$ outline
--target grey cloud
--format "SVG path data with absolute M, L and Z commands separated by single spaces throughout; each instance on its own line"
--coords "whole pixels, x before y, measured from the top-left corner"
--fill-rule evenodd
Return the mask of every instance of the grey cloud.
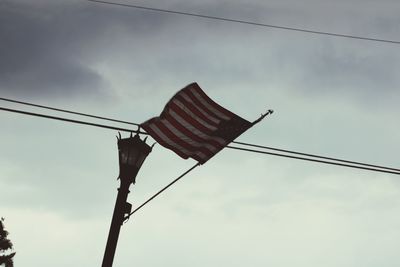
M 370 44 L 366 45 L 358 44 L 365 49 L 358 49 L 349 50 L 340 46 L 341 42 L 336 42 L 340 45 L 334 45 L 326 43 L 312 50 L 308 50 L 302 55 L 293 55 L 294 62 L 291 67 L 293 73 L 291 83 L 307 96 L 334 96 L 350 98 L 355 102 L 370 105 L 374 103 L 374 105 L 384 106 L 391 101 L 399 101 L 398 88 L 400 81 L 397 74 L 400 67 L 396 54 L 392 49 L 378 50 L 369 48 Z
M 340 46 L 344 41 L 335 41 L 338 45 L 333 46 L 329 40 L 314 36 L 305 36 L 282 31 L 266 30 L 250 26 L 183 17 L 82 1 L 60 2 L 41 1 L 36 7 L 26 2 L 8 2 L 3 6 L 0 28 L 1 39 L 0 90 L 21 95 L 72 96 L 86 94 L 108 97 L 113 93 L 105 87 L 113 87 L 97 68 L 100 64 L 116 70 L 131 69 L 130 78 L 139 81 L 152 81 L 155 73 L 163 78 L 180 76 L 184 81 L 190 81 L 197 77 L 201 80 L 218 77 L 227 81 L 239 76 L 248 82 L 255 80 L 264 82 L 273 80 L 289 80 L 292 87 L 307 94 L 315 91 L 336 93 L 342 90 L 361 91 L 350 87 L 356 84 L 363 89 L 361 94 L 376 95 L 376 86 L 392 91 L 398 84 L 396 59 L 386 52 L 370 53 L 361 51 L 355 55 L 351 49 L 348 53 Z M 298 8 L 289 5 L 292 1 L 262 5 L 257 1 L 251 1 L 245 5 L 237 3 L 232 4 L 207 2 L 182 4 L 176 1 L 153 6 L 191 12 L 282 24 L 277 18 L 288 18 L 283 25 L 290 26 L 302 25 L 307 12 L 296 14 Z M 370 28 L 382 28 L 388 20 L 394 20 L 390 16 L 383 20 L 383 13 L 376 17 L 374 24 L 364 25 Z M 327 14 L 328 8 L 317 5 L 314 21 Z M 385 63 L 389 70 L 377 67 Z M 344 9 L 340 5 L 329 8 Z M 318 26 L 324 28 L 324 22 Z
M 58 9 L 44 8 L 43 14 L 22 4 L 8 3 L 2 10 L 2 19 L 0 33 L 2 39 L 0 52 L 2 60 L 0 64 L 1 92 L 12 92 L 18 95 L 43 96 L 72 95 L 78 92 L 100 93 L 103 82 L 100 76 L 91 69 L 80 54 L 80 40 L 72 32 L 71 21 L 65 25 L 65 15 L 60 15 Z
M 132 79 L 142 82 L 154 80 L 154 73 L 158 76 L 158 82 L 177 76 L 186 82 L 194 79 L 207 81 L 211 80 L 215 83 L 241 82 L 250 84 L 255 81 L 267 84 L 277 83 L 291 91 L 296 91 L 305 95 L 340 95 L 346 90 L 355 102 L 368 102 L 378 97 L 382 101 L 396 93 L 399 82 L 397 75 L 399 67 L 393 45 L 330 37 L 326 37 L 252 27 L 244 25 L 181 17 L 171 15 L 164 27 L 158 27 L 155 34 L 148 34 L 141 32 L 137 40 L 136 29 L 125 26 L 124 30 L 129 34 L 124 41 L 131 46 L 131 52 L 117 57 L 122 58 L 116 66 L 123 66 L 132 70 Z M 336 32 L 359 34 L 374 37 L 378 33 L 389 38 L 392 30 L 383 26 L 389 23 L 396 26 L 397 16 L 389 10 L 380 8 L 368 9 L 359 14 L 346 3 L 324 6 L 320 3 L 312 10 L 301 10 L 299 6 L 290 7 L 290 1 L 284 4 L 273 3 L 267 7 L 255 1 L 250 1 L 247 5 L 203 2 L 195 4 L 191 3 L 177 3 L 163 4 L 156 7 L 242 19 L 246 19 L 268 23 Z M 335 30 L 331 23 L 323 18 L 335 15 Z M 374 19 L 366 22 L 372 10 L 376 12 Z M 353 24 L 350 20 L 357 15 L 358 20 Z M 114 51 L 113 59 L 118 55 L 121 51 Z M 336 15 L 341 11 L 345 11 L 340 18 Z M 131 13 L 136 13 L 131 8 L 127 10 Z M 143 24 L 151 23 L 148 18 Z M 313 21 L 321 22 L 312 26 Z M 309 25 L 303 23 L 307 18 Z M 283 17 L 289 20 L 277 20 Z M 353 0 L 352 5 L 358 2 Z
M 0 13 L 0 59 L 0 91 L 10 94 L 41 97 L 45 96 L 49 97 L 85 95 L 90 95 L 102 98 L 113 96 L 110 92 L 106 90 L 107 82 L 93 66 L 98 62 L 102 62 L 102 56 L 106 53 L 113 53 L 107 49 L 107 45 L 117 40 L 122 28 L 129 27 L 139 32 L 144 32 L 163 22 L 163 18 L 156 18 L 149 16 L 149 23 L 142 24 L 138 23 L 144 18 L 138 13 L 129 15 L 126 10 L 100 6 L 87 2 L 73 2 L 69 3 L 41 1 L 35 6 L 28 2 L 14 1 L 4 2 Z

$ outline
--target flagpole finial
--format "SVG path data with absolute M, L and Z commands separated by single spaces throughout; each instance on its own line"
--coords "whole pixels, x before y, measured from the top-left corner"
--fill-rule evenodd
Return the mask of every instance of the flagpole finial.
M 252 123 L 254 125 L 258 123 L 264 119 L 267 115 L 273 114 L 274 111 L 271 109 L 269 109 L 265 114 L 261 114 L 260 118 L 259 118 Z

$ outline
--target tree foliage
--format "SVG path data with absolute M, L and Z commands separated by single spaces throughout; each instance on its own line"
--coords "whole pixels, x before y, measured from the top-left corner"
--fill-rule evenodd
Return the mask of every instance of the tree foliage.
M 13 245 L 12 243 L 7 237 L 9 233 L 4 228 L 4 218 L 1 218 L 0 221 L 0 265 L 4 265 L 4 267 L 13 267 L 13 257 L 14 257 L 16 253 L 15 252 L 9 253 L 7 255 L 7 251 L 13 249 Z

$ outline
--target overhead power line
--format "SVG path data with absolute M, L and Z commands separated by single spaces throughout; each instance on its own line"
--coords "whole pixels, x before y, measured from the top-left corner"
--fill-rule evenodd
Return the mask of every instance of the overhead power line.
M 316 155 L 314 154 L 305 153 L 294 151 L 276 148 L 265 146 L 248 143 L 243 142 L 233 141 L 232 143 L 251 147 L 255 147 L 270 150 L 288 153 L 292 154 L 305 156 L 315 158 L 323 159 L 346 163 L 355 164 L 363 166 L 377 168 L 400 172 L 400 169 L 393 168 L 382 166 L 364 163 L 353 161 L 335 158 Z
M 245 146 L 252 147 L 260 148 L 268 150 L 276 151 L 298 155 L 315 158 L 340 162 L 350 164 L 354 164 L 363 166 L 389 170 L 393 171 L 400 172 L 400 169 L 371 164 L 348 160 L 335 158 L 306 153 L 295 151 L 277 148 L 255 144 L 237 141 L 233 141 L 233 143 Z M 137 123 L 119 120 L 96 115 L 69 110 L 41 105 L 13 99 L 5 98 L 0 97 L 0 100 L 29 106 L 38 107 L 44 109 L 52 110 L 60 112 L 84 116 L 113 122 L 118 122 L 138 126 L 141 124 Z M 121 131 L 126 131 L 130 132 L 133 130 L 125 129 L 121 129 L 120 127 Z M 143 132 L 142 132 L 142 134 L 148 134 Z
M 83 113 L 73 111 L 69 110 L 51 107 L 32 103 L 28 102 L 20 101 L 7 98 L 4 98 L 0 97 L 0 100 L 8 102 L 20 104 L 30 106 L 56 111 L 66 113 L 83 116 L 98 119 L 110 121 L 120 123 L 138 126 L 139 124 L 126 121 L 118 120 L 111 118 L 110 118 Z
M 235 23 L 245 24 L 255 26 L 271 28 L 283 30 L 293 31 L 311 34 L 322 35 L 337 37 L 355 39 L 367 41 L 380 42 L 385 43 L 400 44 L 400 41 L 360 36 L 330 32 L 321 31 L 292 27 L 283 26 L 268 24 L 236 19 L 194 13 L 179 11 L 175 10 L 155 8 L 139 5 L 130 4 L 97 0 L 88 0 L 86 1 L 116 6 L 132 8 L 150 11 L 180 15 L 201 18 L 228 22 Z
M 87 122 L 79 120 L 73 120 L 71 119 L 54 116 L 46 115 L 45 114 L 29 112 L 15 109 L 11 109 L 2 107 L 0 107 L 0 110 L 27 115 L 32 116 L 50 119 L 79 124 L 91 126 L 108 129 L 126 132 L 133 132 L 147 135 L 147 133 L 141 131 L 123 128 L 106 125 Z
M 382 172 L 394 174 L 400 174 L 400 169 L 352 161 L 334 158 L 299 152 L 269 147 L 248 143 L 233 141 L 232 143 L 243 145 L 250 147 L 255 147 L 283 152 L 293 154 L 301 155 L 303 156 L 329 160 L 329 161 L 310 159 L 308 160 L 311 161 L 328 164 L 346 167 L 352 167 L 365 170 Z M 45 114 L 29 112 L 15 109 L 0 107 L 0 110 L 16 113 L 27 115 L 62 121 L 92 126 L 126 132 L 134 132 L 146 135 L 148 135 L 148 133 L 141 131 L 111 126 L 102 124 L 98 124 L 79 120 L 74 120 L 66 118 L 47 115 Z M 295 159 L 306 160 L 309 158 L 304 158 L 269 152 L 243 148 L 228 146 L 228 148 L 241 150 L 247 152 L 267 154 L 272 155 Z M 104 120 L 111 121 L 115 121 L 115 119 L 111 119 L 94 115 L 56 108 L 51 108 L 60 112 L 78 114 L 84 114 L 90 117 L 95 117 Z M 29 103 L 30 105 L 42 108 L 50 108 L 46 106 Z M 22 101 L 13 100 L 13 102 L 17 103 Z M 350 163 L 348 164 L 342 164 L 338 162 Z M 332 161 L 337 162 L 335 165 Z M 4 100 L 2 97 L 0 100 Z M 134 123 L 136 125 L 140 124 Z
M 330 161 L 319 160 L 315 159 L 302 157 L 287 155 L 276 153 L 269 152 L 258 150 L 243 148 L 232 146 L 227 146 L 227 148 L 250 152 L 264 154 L 276 156 L 289 158 L 294 159 L 302 160 L 320 163 L 333 165 L 345 167 L 361 169 L 365 170 L 372 171 L 387 173 L 393 174 L 400 175 L 400 172 L 391 171 L 382 169 L 372 168 L 354 165 L 341 163 Z
M 398 169 L 346 160 L 326 157 L 310 154 L 287 150 L 241 142 L 234 141 L 233 143 L 246 146 L 272 150 L 305 156 L 307 157 L 301 157 L 258 150 L 232 146 L 226 146 L 227 148 L 254 153 L 270 155 L 319 163 L 366 170 L 371 171 L 400 175 L 400 169 Z M 115 127 L 107 125 L 93 123 L 79 120 L 75 120 L 43 114 L 24 111 L 22 110 L 12 109 L 0 107 L 0 110 L 21 114 L 38 117 L 85 125 L 127 132 L 136 132 L 142 134 L 148 135 L 148 133 L 139 131 L 139 129 L 135 131 L 130 129 Z M 45 109 L 49 109 L 61 112 L 84 116 L 116 122 L 126 123 L 126 122 L 108 118 L 67 110 L 57 108 L 53 108 L 41 105 L 25 102 L 15 100 L 9 101 L 11 99 L 0 98 L 2 100 L 25 105 L 33 106 Z M 145 206 L 159 195 L 200 165 L 201 164 L 197 163 L 160 190 L 140 205 L 124 218 L 126 220 L 130 218 L 130 216 Z M 329 160 L 329 161 L 310 158 L 311 157 L 325 159 Z M 137 125 L 139 124 L 127 122 L 130 124 Z M 338 163 L 340 162 L 346 162 L 344 163 Z

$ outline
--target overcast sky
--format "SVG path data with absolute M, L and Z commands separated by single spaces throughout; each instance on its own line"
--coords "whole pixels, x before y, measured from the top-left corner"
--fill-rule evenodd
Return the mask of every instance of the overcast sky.
M 78 0 L 1 0 L 0 8 L 0 96 L 140 123 L 159 114 L 170 97 L 187 84 L 196 81 L 211 98 L 251 122 L 268 109 L 274 109 L 275 113 L 237 139 L 241 141 L 400 168 L 398 153 L 400 149 L 400 45 L 315 35 L 145 11 Z M 185 267 L 190 266 L 358 267 L 399 266 L 398 248 L 400 244 L 400 176 L 329 166 L 225 149 L 136 214 L 122 229 L 113 266 Z M 0 116 L 0 215 L 6 218 L 5 224 L 16 249 L 15 266 L 67 267 L 72 266 L 100 266 L 102 259 L 118 187 L 118 164 L 115 131 L 76 125 L 3 112 Z M 292 27 L 400 41 L 400 1 L 385 0 L 225 1 L 125 1 L 128 3 Z M 184 160 L 157 144 L 144 164 L 128 199 L 135 207 L 194 164 L 194 160 Z M 2 102 L 0 106 L 58 115 L 59 114 Z

